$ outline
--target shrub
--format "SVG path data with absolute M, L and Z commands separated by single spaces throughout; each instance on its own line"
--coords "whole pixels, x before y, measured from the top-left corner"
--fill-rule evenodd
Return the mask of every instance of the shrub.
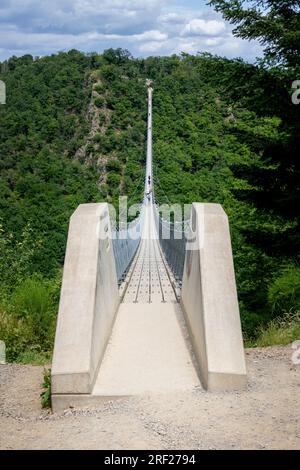
M 258 338 L 253 342 L 247 344 L 247 346 L 259 347 L 263 347 L 275 345 L 285 345 L 289 344 L 294 341 L 300 339 L 300 311 L 293 314 L 288 313 L 281 317 L 273 320 L 269 323 L 267 327 L 262 327 L 259 332 Z
M 92 154 L 94 151 L 94 145 L 92 143 L 88 143 L 86 147 L 86 150 L 88 154 Z
M 94 104 L 99 108 L 103 107 L 104 103 L 105 103 L 105 99 L 99 96 L 97 96 L 94 100 Z
M 116 159 L 111 159 L 107 162 L 106 167 L 107 171 L 110 172 L 120 172 L 121 167 L 120 162 Z
M 0 307 L 0 338 L 6 343 L 7 361 L 14 362 L 40 364 L 44 364 L 50 361 L 55 332 L 56 320 L 56 314 L 58 305 L 61 279 L 61 271 L 51 280 L 45 279 L 38 275 L 27 278 L 18 285 L 12 295 L 3 298 Z
M 29 273 L 34 253 L 38 251 L 39 244 L 35 239 L 33 231 L 29 223 L 24 228 L 21 234 L 21 240 L 17 241 L 16 237 L 11 233 L 9 231 L 5 230 L 0 219 L 0 272 L 1 286 L 2 290 L 10 291 Z
M 117 188 L 119 186 L 121 179 L 120 175 L 117 174 L 112 172 L 113 173 L 109 173 L 107 179 L 107 183 L 110 188 Z
M 99 83 L 98 83 L 94 85 L 94 90 L 98 93 L 100 94 L 104 92 L 104 86 Z
M 51 307 L 51 297 L 48 290 L 47 286 L 44 282 L 41 277 L 33 277 L 25 280 L 16 290 L 13 296 L 13 302 L 16 309 L 17 315 L 22 317 L 28 315 L 39 318 L 43 318 L 48 311 Z
M 18 361 L 19 356 L 32 344 L 33 337 L 33 333 L 30 325 L 26 321 L 25 319 L 15 317 L 7 312 L 0 308 L 0 338 L 5 342 L 6 346 L 6 353 L 7 361 L 10 362 Z
M 95 134 L 93 139 L 95 143 L 97 143 L 101 142 L 102 138 L 102 135 L 99 133 L 97 133 Z
M 280 276 L 273 283 L 269 288 L 268 293 L 268 300 L 272 310 L 274 313 L 279 314 L 283 312 L 291 311 L 300 310 L 300 268 L 296 266 L 288 266 Z
M 12 297 L 13 315 L 19 319 L 24 319 L 32 334 L 32 344 L 39 344 L 43 350 L 51 347 L 53 341 L 55 328 L 56 308 L 57 296 L 54 300 L 54 291 L 50 281 L 45 280 L 40 276 L 36 275 L 26 279 L 16 289 Z
M 101 126 L 105 124 L 106 122 L 106 117 L 104 113 L 103 113 L 99 115 L 99 125 Z

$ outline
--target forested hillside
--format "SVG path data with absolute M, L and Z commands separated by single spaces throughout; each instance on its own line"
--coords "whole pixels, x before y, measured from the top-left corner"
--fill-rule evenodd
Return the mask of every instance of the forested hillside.
M 204 54 L 135 59 L 126 51 L 119 49 L 85 55 L 75 50 L 43 58 L 14 57 L 2 64 L 0 77 L 7 85 L 7 105 L 0 107 L 0 263 L 1 291 L 0 316 L 0 338 L 7 342 L 9 360 L 24 361 L 42 359 L 51 352 L 69 217 L 80 203 L 104 201 L 116 203 L 119 195 L 128 195 L 130 203 L 141 201 L 143 192 L 147 108 L 145 78 L 154 80 L 154 151 L 157 202 L 188 203 L 195 201 L 217 202 L 222 204 L 230 219 L 235 265 L 242 321 L 246 338 L 255 337 L 259 326 L 286 312 L 299 310 L 300 294 L 299 243 L 299 166 L 296 158 L 299 147 L 299 107 L 292 104 L 290 96 L 291 83 L 295 70 L 250 65 L 240 60 L 229 60 Z

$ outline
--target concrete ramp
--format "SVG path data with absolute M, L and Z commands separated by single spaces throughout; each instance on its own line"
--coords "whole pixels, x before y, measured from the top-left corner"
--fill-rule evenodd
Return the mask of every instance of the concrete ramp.
M 105 396 L 142 394 L 153 392 L 162 393 L 177 390 L 191 389 L 200 383 L 192 359 L 181 310 L 178 303 L 139 303 L 133 304 L 123 303 L 120 307 L 112 334 L 93 390 L 93 394 Z

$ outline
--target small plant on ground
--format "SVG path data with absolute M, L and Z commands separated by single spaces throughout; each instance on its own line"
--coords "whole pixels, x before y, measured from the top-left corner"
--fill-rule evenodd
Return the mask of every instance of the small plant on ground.
M 41 402 L 42 408 L 51 408 L 51 369 L 44 369 L 44 374 L 43 391 L 41 394 Z

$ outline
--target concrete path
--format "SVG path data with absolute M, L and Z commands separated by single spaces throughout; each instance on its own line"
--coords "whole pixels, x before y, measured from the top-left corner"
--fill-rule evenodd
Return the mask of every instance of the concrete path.
M 110 397 L 118 395 L 133 395 L 154 392 L 159 393 L 187 389 L 191 390 L 194 386 L 199 385 L 199 380 L 193 363 L 191 350 L 182 312 L 175 295 L 157 239 L 152 204 L 145 207 L 145 217 L 141 245 L 128 276 L 128 286 L 117 315 L 116 321 L 92 394 Z
M 185 336 L 179 305 L 174 303 L 139 303 L 137 304 L 122 304 L 119 311 L 113 332 L 94 387 L 93 394 L 111 397 L 118 395 L 137 395 L 152 392 L 162 393 L 179 390 L 192 390 L 199 382 Z

